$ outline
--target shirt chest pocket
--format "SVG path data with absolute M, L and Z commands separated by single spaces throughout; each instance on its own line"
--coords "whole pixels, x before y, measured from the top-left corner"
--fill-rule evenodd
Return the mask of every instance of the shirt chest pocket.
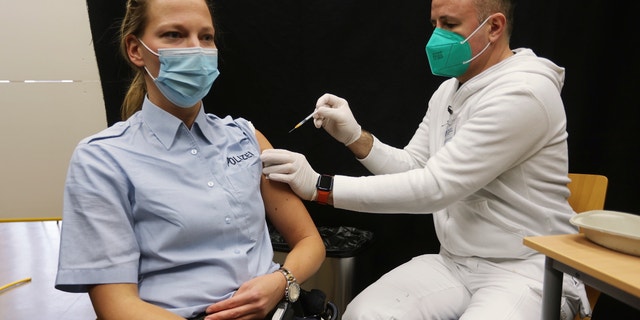
M 255 192 L 255 188 L 259 188 L 262 167 L 259 156 L 253 151 L 248 151 L 232 155 L 228 155 L 226 159 L 226 164 L 224 169 L 226 173 L 225 176 L 227 181 L 234 191 L 242 194 Z

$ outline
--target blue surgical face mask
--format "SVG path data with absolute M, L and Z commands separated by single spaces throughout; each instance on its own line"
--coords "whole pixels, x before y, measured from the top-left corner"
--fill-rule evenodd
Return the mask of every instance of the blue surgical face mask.
M 186 108 L 192 107 L 208 93 L 213 83 L 219 74 L 218 68 L 217 49 L 196 47 L 188 48 L 174 48 L 158 49 L 158 53 L 154 52 L 140 40 L 138 41 L 150 52 L 159 57 L 160 65 L 160 70 L 157 78 L 153 76 L 145 66 L 145 70 L 151 77 L 161 93 L 170 101 L 179 107 Z
M 476 55 L 472 57 L 472 51 L 468 41 L 490 18 L 486 18 L 466 39 L 458 34 L 450 31 L 439 28 L 435 28 L 432 35 L 425 48 L 428 58 L 431 70 L 434 75 L 452 77 L 457 77 L 465 73 L 469 67 L 469 63 L 482 54 L 489 46 L 490 42 Z

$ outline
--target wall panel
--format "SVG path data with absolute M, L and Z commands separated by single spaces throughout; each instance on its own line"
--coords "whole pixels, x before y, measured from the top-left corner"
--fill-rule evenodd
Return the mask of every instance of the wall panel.
M 91 39 L 86 3 L 81 0 L 56 0 L 10 1 L 0 0 L 0 38 L 4 42 L 0 54 L 0 107 L 3 113 L 0 119 L 0 149 L 2 153 L 0 167 L 0 220 L 23 220 L 60 219 L 62 214 L 62 200 L 64 181 L 69 159 L 75 146 L 81 139 L 102 129 L 107 126 L 104 103 L 96 61 Z

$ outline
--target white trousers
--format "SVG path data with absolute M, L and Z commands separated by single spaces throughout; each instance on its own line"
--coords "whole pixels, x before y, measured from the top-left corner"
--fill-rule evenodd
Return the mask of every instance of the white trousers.
M 488 261 L 480 258 L 456 257 L 441 251 L 441 253 L 418 256 L 387 273 L 356 296 L 348 305 L 342 320 L 372 320 L 377 319 L 392 320 L 456 320 L 541 320 L 542 306 L 542 288 L 544 269 L 544 256 L 540 255 L 527 260 Z M 589 309 L 583 284 L 568 276 L 564 276 L 562 310 L 558 310 L 563 319 L 573 320 L 583 297 L 587 313 Z

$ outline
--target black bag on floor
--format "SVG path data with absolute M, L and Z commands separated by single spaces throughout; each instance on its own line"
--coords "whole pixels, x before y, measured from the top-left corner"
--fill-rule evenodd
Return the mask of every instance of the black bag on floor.
M 329 301 L 326 301 L 326 294 L 320 290 L 316 289 L 309 290 L 301 290 L 301 294 L 299 300 L 292 304 L 285 301 L 281 302 L 273 313 L 266 318 L 270 320 L 335 320 L 339 319 L 339 312 L 335 304 Z

